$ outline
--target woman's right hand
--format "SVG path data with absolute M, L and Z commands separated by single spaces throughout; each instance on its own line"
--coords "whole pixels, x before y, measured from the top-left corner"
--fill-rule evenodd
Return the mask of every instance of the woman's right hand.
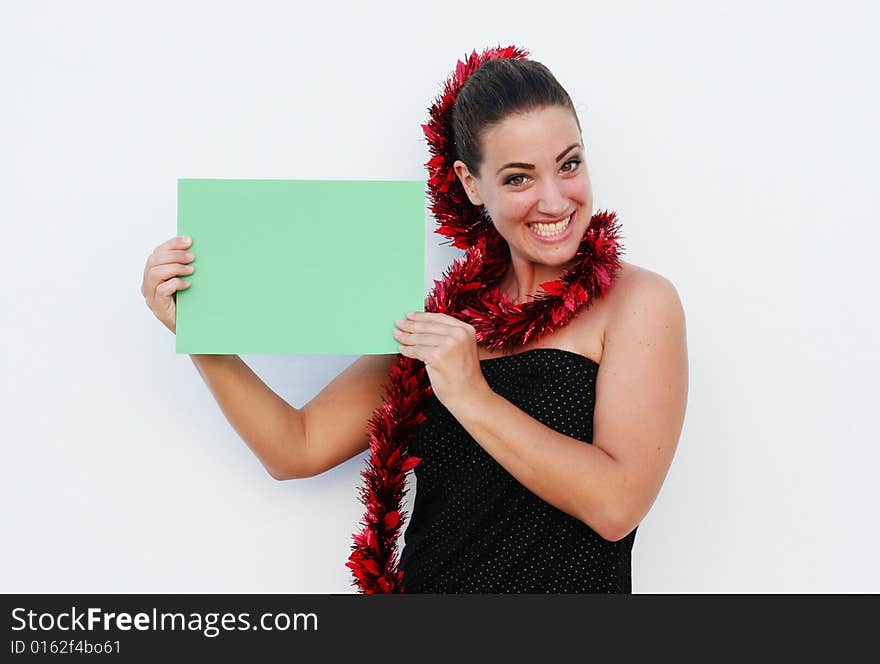
M 191 239 L 184 240 L 181 236 L 175 236 L 156 247 L 147 259 L 142 282 L 141 291 L 148 306 L 162 323 L 172 332 L 176 334 L 176 292 L 190 286 L 192 282 L 183 280 L 177 276 L 193 274 L 194 266 L 188 264 L 196 257 L 186 249 L 191 245 Z

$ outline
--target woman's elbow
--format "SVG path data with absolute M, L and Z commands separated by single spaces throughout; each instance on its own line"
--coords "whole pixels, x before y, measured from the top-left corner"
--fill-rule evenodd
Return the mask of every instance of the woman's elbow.
M 625 523 L 627 524 L 617 523 L 605 528 L 604 528 L 602 532 L 597 531 L 602 538 L 610 542 L 617 542 L 626 538 L 635 528 L 637 524 Z
M 590 521 L 582 520 L 588 525 L 603 539 L 610 542 L 616 542 L 625 538 L 635 529 L 639 522 L 630 514 L 625 514 L 620 512 L 608 513 L 601 519 L 594 518 Z
M 297 479 L 303 479 L 313 477 L 318 473 L 314 472 L 309 468 L 305 467 L 301 464 L 295 467 L 286 467 L 282 468 L 271 466 L 265 466 L 267 473 L 274 479 L 278 481 L 283 481 Z

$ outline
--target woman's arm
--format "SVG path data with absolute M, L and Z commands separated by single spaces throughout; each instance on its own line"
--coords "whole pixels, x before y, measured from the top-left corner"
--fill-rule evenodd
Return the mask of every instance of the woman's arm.
M 605 331 L 605 343 L 597 379 L 593 445 L 588 444 L 558 432 L 535 419 L 493 391 L 482 387 L 478 394 L 468 394 L 446 406 L 480 445 L 521 483 L 545 501 L 588 524 L 605 539 L 616 541 L 626 536 L 641 522 L 653 503 L 670 466 L 682 428 L 687 398 L 688 366 L 684 312 L 676 290 L 664 277 L 643 269 L 617 287 L 622 288 Z
M 279 480 L 309 477 L 319 474 L 367 449 L 369 445 L 367 426 L 373 411 L 382 401 L 382 389 L 396 355 L 365 355 L 356 360 L 301 409 L 293 407 L 268 387 L 238 355 L 194 355 L 192 360 L 230 424 L 255 454 L 272 477 Z

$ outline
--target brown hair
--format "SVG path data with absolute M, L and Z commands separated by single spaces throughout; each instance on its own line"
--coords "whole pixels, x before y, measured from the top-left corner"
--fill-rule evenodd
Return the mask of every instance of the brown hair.
M 459 92 L 452 110 L 453 152 L 456 158 L 464 162 L 471 173 L 478 176 L 484 155 L 480 138 L 484 130 L 500 122 L 512 113 L 522 113 L 550 106 L 561 106 L 571 110 L 581 131 L 581 126 L 571 98 L 547 67 L 538 61 L 526 59 L 493 59 L 485 62 L 469 77 Z

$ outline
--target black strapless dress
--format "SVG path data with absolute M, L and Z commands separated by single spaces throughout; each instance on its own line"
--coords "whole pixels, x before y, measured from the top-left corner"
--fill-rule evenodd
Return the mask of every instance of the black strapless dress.
M 425 402 L 424 413 L 427 419 L 417 430 L 410 446 L 411 453 L 424 459 L 415 469 L 416 493 L 400 559 L 405 593 L 631 593 L 631 552 L 637 528 L 617 543 L 605 540 L 583 522 L 544 501 L 519 482 L 496 461 L 470 435 L 433 394 Z M 560 349 L 541 348 L 480 361 L 484 376 L 492 389 L 543 424 L 592 445 L 596 379 L 599 365 L 583 355 Z

